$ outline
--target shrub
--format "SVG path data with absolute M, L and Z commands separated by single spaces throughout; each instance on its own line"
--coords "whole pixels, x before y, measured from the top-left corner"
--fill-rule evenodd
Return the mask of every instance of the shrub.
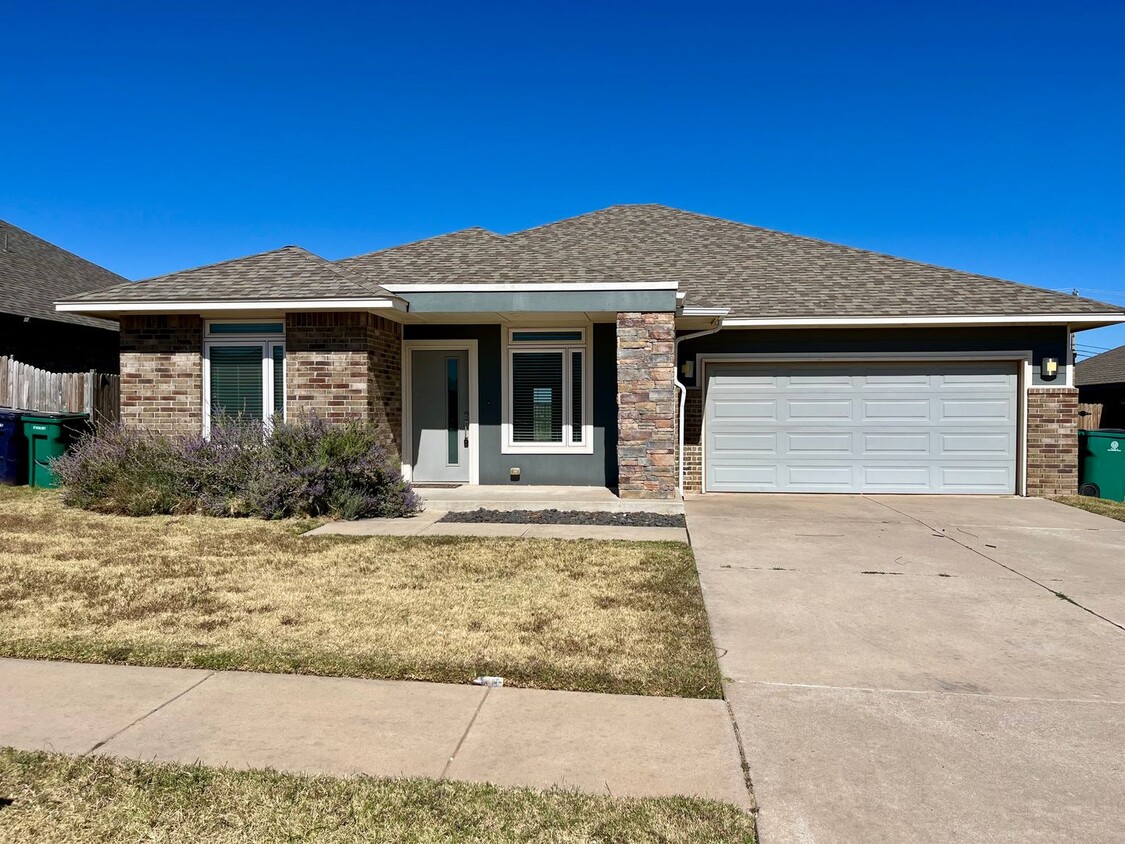
M 347 519 L 376 516 L 404 516 L 421 510 L 421 502 L 386 455 L 373 425 L 357 422 L 332 427 L 315 416 L 297 423 L 276 422 L 268 435 L 261 424 L 227 423 L 214 425 L 210 436 L 171 437 L 123 427 L 105 427 L 79 441 L 69 452 L 52 465 L 64 486 L 65 503 L 98 512 L 132 515 L 200 513 L 218 516 L 252 516 L 270 519 L 300 516 L 330 516 Z

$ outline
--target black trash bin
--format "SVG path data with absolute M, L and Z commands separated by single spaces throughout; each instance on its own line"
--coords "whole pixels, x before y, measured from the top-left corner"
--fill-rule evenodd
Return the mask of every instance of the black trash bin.
M 9 485 L 23 485 L 28 483 L 28 449 L 21 422 L 21 412 L 8 408 L 0 408 L 0 484 Z

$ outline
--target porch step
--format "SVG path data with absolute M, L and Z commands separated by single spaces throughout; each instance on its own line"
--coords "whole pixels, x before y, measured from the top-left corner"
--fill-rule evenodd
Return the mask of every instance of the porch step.
M 644 512 L 666 514 L 684 514 L 683 500 L 651 500 L 621 499 L 611 490 L 604 487 L 488 485 L 478 486 L 464 485 L 456 488 L 420 488 L 416 490 L 425 503 L 427 510 L 433 512 L 461 512 L 479 509 L 504 510 L 569 510 L 589 512 Z

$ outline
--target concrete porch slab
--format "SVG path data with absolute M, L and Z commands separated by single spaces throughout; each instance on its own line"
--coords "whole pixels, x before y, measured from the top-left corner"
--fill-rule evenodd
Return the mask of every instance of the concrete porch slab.
M 332 522 L 308 532 L 304 536 L 344 535 L 353 536 L 456 536 L 577 539 L 641 541 L 667 541 L 688 543 L 687 531 L 682 528 L 580 525 L 479 523 L 442 523 L 438 521 L 442 513 L 425 514 L 405 519 L 368 519 L 345 522 Z

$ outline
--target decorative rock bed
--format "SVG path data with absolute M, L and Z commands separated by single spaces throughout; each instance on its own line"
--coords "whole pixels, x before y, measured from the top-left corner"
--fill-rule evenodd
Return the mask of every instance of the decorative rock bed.
M 686 524 L 683 515 L 677 515 L 642 512 L 561 511 L 554 509 L 532 511 L 526 510 L 505 511 L 484 509 L 478 509 L 473 511 L 455 511 L 444 514 L 438 521 L 444 523 L 493 523 L 516 524 L 541 524 L 684 528 Z

